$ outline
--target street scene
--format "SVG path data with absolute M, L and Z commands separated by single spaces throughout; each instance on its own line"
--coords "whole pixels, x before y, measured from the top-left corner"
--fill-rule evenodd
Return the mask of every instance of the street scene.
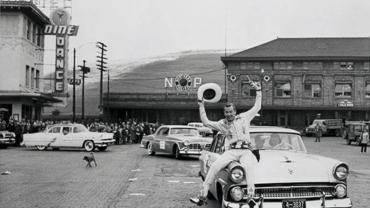
M 1 163 L 0 171 L 10 170 L 11 175 L 1 175 L 0 186 L 0 195 L 3 205 L 10 208 L 27 207 L 140 207 L 188 207 L 198 207 L 189 203 L 189 199 L 199 188 L 202 179 L 198 176 L 199 166 L 198 157 L 187 157 L 180 161 L 167 154 L 161 154 L 154 156 L 148 156 L 146 151 L 135 144 L 114 146 L 105 152 L 96 152 L 97 168 L 85 169 L 85 163 L 81 158 L 88 153 L 80 150 L 39 151 L 35 149 L 17 148 L 10 148 L 0 152 Z M 367 184 L 370 179 L 370 158 L 368 154 L 360 154 L 360 146 L 354 145 L 348 146 L 342 138 L 334 137 L 323 137 L 321 143 L 315 143 L 313 137 L 304 137 L 303 141 L 306 145 L 308 152 L 338 159 L 350 164 L 349 193 L 353 203 L 353 207 L 364 208 L 368 207 L 370 191 Z M 220 207 L 215 200 L 210 200 L 206 207 Z
M 122 0 L 118 1 L 78 0 L 0 0 L 0 208 L 67 208 L 72 207 L 123 208 L 135 207 L 170 208 L 367 208 L 370 203 L 370 154 L 367 150 L 370 142 L 370 28 L 366 27 L 370 14 L 370 0 L 309 0 L 304 1 L 282 0 Z

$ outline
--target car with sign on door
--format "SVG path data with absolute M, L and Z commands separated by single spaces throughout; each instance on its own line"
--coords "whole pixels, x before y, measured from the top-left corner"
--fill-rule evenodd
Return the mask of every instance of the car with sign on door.
M 200 155 L 202 150 L 206 147 L 210 145 L 212 141 L 212 137 L 204 137 L 200 135 L 198 129 L 194 127 L 182 125 L 165 125 L 159 127 L 156 132 L 150 135 L 144 136 L 141 142 L 141 147 L 147 149 L 147 153 L 150 155 L 153 155 L 157 153 L 165 153 L 172 154 L 176 159 L 180 159 L 184 156 L 195 155 Z
M 265 207 L 295 208 L 318 207 L 353 207 L 347 192 L 347 179 L 349 172 L 349 168 L 347 164 L 338 160 L 317 155 L 307 153 L 306 149 L 299 132 L 291 129 L 277 127 L 251 126 L 250 131 L 251 141 L 259 152 L 260 159 L 255 169 L 255 196 L 250 198 L 246 195 L 247 191 L 246 174 L 243 169 L 237 161 L 232 162 L 217 174 L 215 179 L 210 186 L 209 196 L 213 196 L 224 207 Z M 203 180 L 212 164 L 224 152 L 224 146 L 225 136 L 219 133 L 215 137 L 210 147 L 205 149 L 200 156 L 200 170 L 199 174 Z
M 109 145 L 114 144 L 113 133 L 97 132 L 90 132 L 84 125 L 80 124 L 72 123 L 74 124 L 60 124 L 52 125 L 47 128 L 43 132 L 31 133 L 23 135 L 23 144 L 27 147 L 35 147 L 39 150 L 45 150 L 48 148 L 56 149 L 63 148 L 83 148 L 88 152 L 92 151 L 97 148 L 100 151 L 105 151 Z

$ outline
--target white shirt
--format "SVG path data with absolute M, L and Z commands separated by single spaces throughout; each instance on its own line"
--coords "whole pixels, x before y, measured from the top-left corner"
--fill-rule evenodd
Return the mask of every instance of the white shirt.
M 205 110 L 204 105 L 200 104 L 199 108 L 201 121 L 202 121 L 204 125 L 215 130 L 219 131 L 226 136 L 226 138 L 224 146 L 227 148 L 232 144 L 236 142 L 240 141 L 248 143 L 251 143 L 249 131 L 250 123 L 251 121 L 256 115 L 261 108 L 262 95 L 261 91 L 257 91 L 255 104 L 251 109 L 245 112 L 236 115 L 234 120 L 230 122 L 225 119 L 222 119 L 217 122 L 208 120 Z

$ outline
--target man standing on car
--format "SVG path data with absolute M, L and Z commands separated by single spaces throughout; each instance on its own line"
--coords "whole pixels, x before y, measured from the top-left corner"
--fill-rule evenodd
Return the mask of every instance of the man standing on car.
M 200 206 L 206 203 L 206 198 L 210 185 L 215 179 L 216 174 L 225 167 L 232 161 L 239 161 L 244 170 L 246 176 L 248 189 L 247 190 L 248 197 L 253 197 L 254 193 L 254 181 L 255 173 L 254 169 L 257 162 L 257 157 L 252 152 L 252 147 L 249 132 L 250 121 L 253 119 L 261 108 L 261 100 L 262 96 L 260 83 L 250 81 L 250 85 L 256 90 L 256 100 L 254 106 L 246 112 L 236 115 L 236 109 L 233 103 L 227 103 L 224 107 L 224 112 L 225 118 L 217 122 L 215 121 L 209 121 L 206 115 L 203 101 L 198 101 L 201 120 L 205 126 L 220 132 L 226 137 L 224 143 L 225 151 L 211 166 L 203 183 L 200 195 L 197 197 L 190 198 L 190 201 Z

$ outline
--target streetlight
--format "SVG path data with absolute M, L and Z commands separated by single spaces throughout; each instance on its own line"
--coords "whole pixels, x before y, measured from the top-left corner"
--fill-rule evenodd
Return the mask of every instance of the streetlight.
M 265 72 L 263 68 L 261 68 L 260 73 L 261 71 L 260 76 L 261 93 L 262 91 L 263 93 L 263 88 L 264 72 Z M 263 101 L 262 97 L 263 99 L 263 94 L 262 92 L 261 103 L 260 118 L 260 125 L 263 125 L 263 109 L 262 107 Z
M 84 86 L 85 74 L 89 73 L 90 72 L 90 68 L 85 66 L 86 60 L 83 60 L 83 64 L 82 66 L 80 65 L 78 66 L 82 72 L 82 106 L 81 119 L 84 120 L 84 103 L 85 105 L 84 98 Z

